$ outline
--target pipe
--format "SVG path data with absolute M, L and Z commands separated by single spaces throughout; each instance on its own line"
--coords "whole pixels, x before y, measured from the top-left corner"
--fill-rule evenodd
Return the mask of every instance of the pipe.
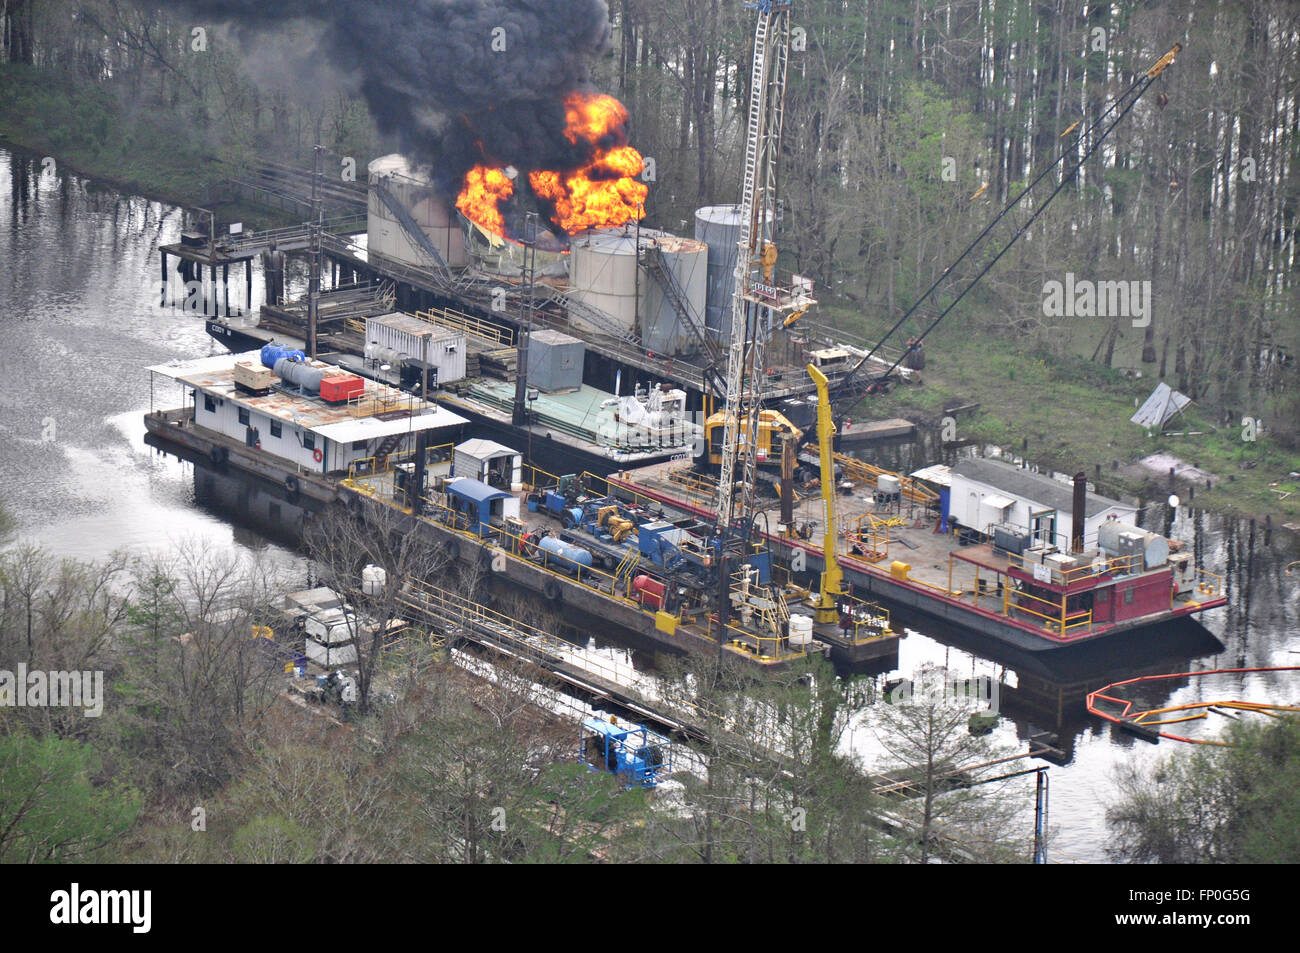
M 1072 553 L 1082 553 L 1084 549 L 1084 541 L 1086 521 L 1087 490 L 1086 483 L 1086 473 L 1081 471 L 1075 474 L 1073 481 L 1072 524 L 1070 547 Z

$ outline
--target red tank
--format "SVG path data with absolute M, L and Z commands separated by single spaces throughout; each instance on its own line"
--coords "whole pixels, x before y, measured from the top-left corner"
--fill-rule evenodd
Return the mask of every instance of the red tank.
M 632 588 L 637 593 L 636 597 L 639 602 L 657 610 L 663 607 L 665 585 L 648 575 L 640 574 L 633 579 Z

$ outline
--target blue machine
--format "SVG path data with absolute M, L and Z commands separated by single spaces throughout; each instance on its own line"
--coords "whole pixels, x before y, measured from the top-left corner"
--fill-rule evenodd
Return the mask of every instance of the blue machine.
M 262 347 L 260 354 L 261 363 L 267 368 L 274 369 L 277 362 L 283 358 L 294 362 L 306 362 L 307 358 L 303 351 L 278 344 L 271 343 Z
M 555 518 L 560 519 L 565 529 L 570 528 L 582 521 L 583 513 L 581 506 L 570 506 L 565 495 L 554 490 L 547 490 L 539 502 L 544 511 Z
M 621 777 L 627 786 L 654 787 L 672 771 L 672 746 L 669 739 L 641 725 L 621 725 L 612 717 L 606 719 L 592 716 L 583 720 L 580 731 L 579 755 L 581 762 L 596 770 L 604 770 Z

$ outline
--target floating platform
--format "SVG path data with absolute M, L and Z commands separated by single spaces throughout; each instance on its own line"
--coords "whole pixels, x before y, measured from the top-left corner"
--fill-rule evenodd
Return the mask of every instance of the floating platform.
M 1116 559 L 1109 570 L 1100 574 L 1087 567 L 1070 578 L 1039 584 L 1022 557 L 1006 554 L 989 543 L 965 545 L 962 536 L 938 533 L 939 515 L 931 509 L 903 498 L 886 506 L 876 506 L 871 485 L 837 494 L 839 564 L 855 594 L 879 598 L 976 631 L 1022 651 L 1039 652 L 1060 649 L 1141 629 L 1227 604 L 1219 578 L 1197 569 L 1199 585 L 1177 594 L 1170 585 L 1168 600 L 1160 610 L 1104 622 L 1078 606 L 1088 591 L 1111 589 L 1118 607 L 1130 583 L 1141 579 L 1147 587 L 1160 585 L 1156 570 L 1126 576 Z M 714 520 L 712 483 L 697 476 L 687 464 L 669 462 L 612 474 L 607 480 L 625 499 L 647 501 L 707 522 Z M 780 564 L 804 573 L 822 572 L 825 562 L 818 533 L 802 539 L 796 529 L 822 517 L 823 503 L 819 491 L 796 504 L 792 532 L 779 532 L 776 500 L 757 519 L 757 529 Z

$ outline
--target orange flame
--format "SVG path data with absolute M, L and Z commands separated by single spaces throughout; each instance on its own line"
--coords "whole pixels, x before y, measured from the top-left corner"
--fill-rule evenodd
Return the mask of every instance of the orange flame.
M 462 190 L 456 199 L 456 207 L 470 219 L 497 234 L 504 235 L 506 230 L 504 219 L 497 204 L 513 196 L 514 184 L 501 170 L 477 165 L 465 174 Z
M 637 180 L 644 167 L 644 160 L 636 149 L 626 144 L 627 110 L 616 98 L 606 95 L 572 93 L 566 100 L 566 139 L 575 144 L 587 143 L 595 150 L 594 158 L 585 167 L 564 172 L 538 171 L 530 173 L 529 181 L 536 193 L 555 204 L 554 221 L 570 235 L 589 227 L 615 227 L 640 218 L 649 187 Z
M 585 145 L 593 157 L 584 167 L 567 170 L 536 170 L 529 173 L 529 182 L 536 194 L 554 205 L 553 223 L 572 235 L 589 227 L 615 227 L 640 218 L 649 188 L 637 179 L 645 164 L 640 152 L 626 143 L 627 110 L 616 98 L 607 95 L 576 92 L 566 97 L 566 138 L 575 145 Z M 455 205 L 470 219 L 501 236 L 508 234 L 498 204 L 513 195 L 513 183 L 500 171 L 479 164 L 467 173 Z

